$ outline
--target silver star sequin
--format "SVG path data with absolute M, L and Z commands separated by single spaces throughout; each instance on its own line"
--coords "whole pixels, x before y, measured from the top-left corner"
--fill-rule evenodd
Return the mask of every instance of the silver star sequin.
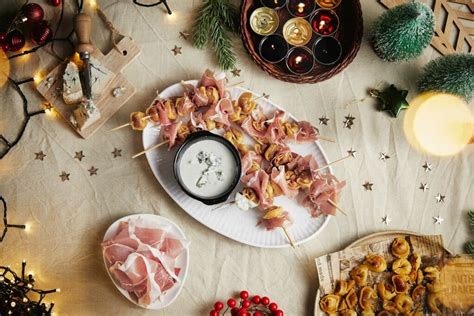
M 439 216 L 433 217 L 434 222 L 435 220 L 434 224 L 436 224 L 440 225 L 444 220 L 444 218 L 443 218 L 438 215 Z
M 439 193 L 438 193 L 435 198 L 437 203 L 444 203 L 444 201 L 446 197 L 447 196 L 442 195 Z
M 432 169 L 432 164 L 429 163 L 425 161 L 424 165 L 421 166 L 424 168 L 425 172 L 430 172 Z
M 427 183 L 420 183 L 420 185 L 419 189 L 423 191 L 424 192 L 428 190 L 429 190 L 429 185 L 428 187 Z
M 387 225 L 393 220 L 387 215 L 386 215 L 382 217 L 382 223 L 386 225 Z
M 382 152 L 380 152 L 379 155 L 379 160 L 383 161 L 384 162 L 390 158 L 391 157 L 386 154 Z
M 356 151 L 351 148 L 348 150 L 347 151 L 348 155 L 354 158 L 355 158 L 355 154 L 358 152 Z
M 323 116 L 319 118 L 319 125 L 327 125 L 327 124 L 330 119 L 325 116 Z
M 343 123 L 344 128 L 352 129 L 351 128 L 354 123 L 355 117 L 354 118 L 351 114 L 347 114 L 349 115 L 345 116 L 345 121 L 344 119 Z

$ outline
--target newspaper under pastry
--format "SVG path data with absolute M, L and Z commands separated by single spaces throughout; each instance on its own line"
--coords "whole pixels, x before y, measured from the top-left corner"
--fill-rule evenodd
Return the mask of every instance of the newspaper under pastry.
M 97 121 L 100 117 L 100 113 L 98 109 L 95 105 L 92 100 L 88 100 L 84 99 L 73 112 L 70 118 L 71 123 L 78 129 L 81 130 L 85 129 L 90 126 Z
M 316 300 L 315 311 L 315 315 L 326 315 L 321 309 L 319 304 L 321 299 L 326 295 L 334 292 L 336 281 L 341 280 L 348 280 L 351 278 L 349 274 L 353 269 L 363 263 L 367 254 L 379 254 L 386 260 L 388 267 L 392 267 L 392 263 L 397 259 L 391 252 L 391 245 L 394 239 L 389 237 L 388 239 L 359 247 L 350 248 L 315 259 L 319 282 L 319 290 Z M 470 269 L 464 269 L 464 274 L 462 273 L 449 282 L 446 278 L 440 278 L 446 291 L 439 294 L 439 300 L 437 304 L 442 303 L 451 312 L 454 310 L 467 313 L 470 308 L 474 308 L 469 304 L 474 304 L 474 270 L 473 259 L 471 256 L 471 264 Z M 438 235 L 432 236 L 407 236 L 406 239 L 411 246 L 412 252 L 416 252 L 421 256 L 422 268 L 430 266 L 440 267 L 441 271 L 440 275 L 443 275 L 443 269 L 450 266 L 449 262 L 453 260 L 451 256 L 447 253 L 443 245 L 442 237 Z M 386 271 L 381 273 L 368 272 L 367 285 L 370 287 L 389 278 L 394 273 L 390 271 Z M 456 300 L 458 306 L 451 306 L 443 303 L 446 301 L 453 301 L 448 297 L 459 296 L 452 291 L 457 287 L 448 284 L 455 284 L 459 281 L 457 286 L 462 293 L 464 303 L 459 303 L 460 300 Z M 459 282 L 464 282 L 464 285 L 460 285 Z

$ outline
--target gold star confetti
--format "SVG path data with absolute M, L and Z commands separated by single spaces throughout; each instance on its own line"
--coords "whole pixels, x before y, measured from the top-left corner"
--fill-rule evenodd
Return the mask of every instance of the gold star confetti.
M 330 119 L 325 116 L 323 116 L 319 118 L 319 125 L 327 125 L 327 124 Z
M 82 161 L 82 159 L 86 156 L 83 153 L 82 149 L 81 151 L 77 152 L 75 152 L 75 154 L 74 158 L 80 160 L 78 161 Z
M 182 47 L 178 47 L 176 44 L 173 49 L 170 51 L 174 51 L 173 52 L 175 56 L 179 54 L 183 54 L 182 53 L 181 51 Z
M 266 92 L 262 93 L 262 95 L 265 99 L 269 99 L 270 95 L 265 93 Z
M 183 40 L 187 40 L 190 35 L 190 33 L 186 31 L 180 31 L 179 33 L 179 37 L 185 39 Z
M 90 176 L 97 175 L 97 171 L 100 169 L 93 167 L 95 166 L 91 166 L 90 170 L 89 168 L 88 170 L 90 174 Z
M 382 223 L 386 225 L 388 225 L 392 220 L 388 215 L 384 215 L 386 216 L 382 217 Z
M 420 183 L 420 185 L 419 189 L 423 191 L 424 192 L 428 190 L 429 190 L 429 185 L 428 187 L 427 183 Z
M 444 218 L 442 218 L 438 215 L 439 216 L 433 217 L 434 222 L 435 220 L 434 224 L 436 224 L 440 225 L 444 220 Z
M 70 174 L 65 172 L 64 170 L 59 176 L 60 177 L 62 182 L 67 181 L 71 180 L 70 179 L 69 176 L 70 178 Z
M 351 148 L 348 150 L 347 151 L 348 155 L 349 155 L 354 158 L 355 158 L 355 154 L 358 152 L 356 151 Z
M 379 155 L 379 160 L 382 160 L 384 162 L 390 158 L 391 157 L 386 154 L 382 152 L 380 152 Z
M 52 110 L 52 106 L 51 103 L 47 102 L 46 101 L 43 105 L 44 110 L 46 111 L 50 111 Z
M 437 203 L 444 203 L 446 196 L 442 195 L 439 193 L 438 193 L 435 198 Z
M 113 158 L 121 157 L 122 155 L 121 156 L 122 150 L 120 149 L 114 148 L 114 151 L 112 152 L 113 156 Z
M 35 160 L 39 160 L 43 161 L 46 156 L 43 152 L 44 151 L 39 151 L 41 152 L 35 153 Z
M 425 172 L 430 172 L 432 169 L 432 164 L 429 163 L 425 161 L 424 165 L 421 166 L 424 168 Z
M 373 183 L 371 183 L 367 181 L 363 184 L 363 186 L 366 192 L 367 191 L 372 191 Z
M 351 128 L 354 123 L 355 117 L 354 118 L 351 114 L 347 114 L 349 115 L 345 116 L 345 121 L 344 119 L 343 123 L 344 128 L 352 129 Z
M 241 69 L 235 68 L 230 72 L 232 73 L 234 77 L 240 77 L 240 75 Z

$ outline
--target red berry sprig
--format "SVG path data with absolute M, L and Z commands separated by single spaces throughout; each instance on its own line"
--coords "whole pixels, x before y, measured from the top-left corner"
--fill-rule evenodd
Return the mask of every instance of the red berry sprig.
M 226 303 L 227 307 L 224 309 L 225 305 L 220 301 L 215 302 L 214 309 L 210 311 L 209 316 L 224 316 L 230 309 L 230 316 L 284 316 L 284 312 L 280 309 L 278 309 L 278 306 L 275 302 L 271 302 L 269 298 L 265 296 L 261 298 L 258 294 L 251 297 L 248 291 L 244 290 L 239 293 L 239 301 L 233 298 L 229 298 Z

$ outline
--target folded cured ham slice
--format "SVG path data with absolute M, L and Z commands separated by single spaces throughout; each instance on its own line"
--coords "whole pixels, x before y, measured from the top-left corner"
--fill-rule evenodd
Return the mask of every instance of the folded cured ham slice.
M 302 205 L 310 210 L 311 216 L 316 217 L 323 214 L 330 215 L 335 215 L 336 209 L 329 200 L 334 201 L 335 203 L 337 195 L 340 191 L 345 185 L 345 181 L 338 181 L 333 175 L 329 174 L 318 174 L 318 176 L 313 176 L 314 180 L 309 189 L 306 195 L 303 199 L 301 203 Z
M 168 149 L 170 149 L 175 145 L 177 138 L 179 129 L 183 122 L 179 121 L 168 125 L 164 126 L 161 130 L 163 137 L 164 140 L 168 140 Z
M 226 98 L 223 98 L 219 100 L 215 106 L 210 107 L 208 111 L 203 115 L 204 119 L 210 119 L 216 122 L 224 124 L 226 126 L 230 126 L 229 115 L 234 112 L 233 111 L 233 105 L 231 100 Z
M 200 83 L 202 86 L 209 87 L 216 87 L 219 93 L 220 98 L 224 98 L 226 93 L 225 92 L 225 86 L 227 82 L 226 76 L 224 72 L 215 73 L 212 71 L 208 69 L 207 68 L 201 78 Z
M 117 285 L 129 292 L 130 296 L 140 305 L 145 307 L 161 299 L 163 295 L 179 281 L 178 276 L 182 268 L 176 265 L 176 259 L 187 249 L 187 242 L 170 233 L 170 226 L 163 226 L 151 225 L 139 218 L 121 222 L 116 231 L 111 237 L 103 242 L 103 255 L 110 273 Z
M 241 182 L 245 184 L 248 187 L 252 189 L 256 192 L 258 198 L 259 204 L 259 208 L 263 210 L 271 206 L 273 201 L 274 200 L 266 195 L 269 184 L 270 186 L 269 175 L 262 169 L 245 175 L 241 178 Z

